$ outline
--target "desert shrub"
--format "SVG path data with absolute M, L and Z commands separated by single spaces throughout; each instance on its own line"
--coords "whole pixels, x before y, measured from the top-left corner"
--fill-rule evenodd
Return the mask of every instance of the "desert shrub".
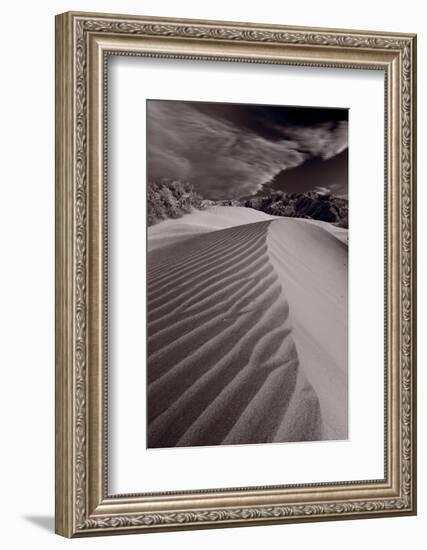
M 348 200 L 341 197 L 336 197 L 329 193 L 319 193 L 315 191 L 309 191 L 305 193 L 288 193 L 283 191 L 267 189 L 265 194 L 258 194 L 241 200 L 235 199 L 228 199 L 216 201 L 204 199 L 195 191 L 191 183 L 177 180 L 149 181 L 147 192 L 147 213 L 148 225 L 152 225 L 164 219 L 178 218 L 194 209 L 202 209 L 217 205 L 228 206 L 242 206 L 255 209 L 275 216 L 308 218 L 330 222 L 342 227 L 348 228 Z
M 306 218 L 320 220 L 334 223 L 342 227 L 348 227 L 348 200 L 340 197 L 336 197 L 330 193 L 319 193 L 315 191 L 311 191 L 304 193 L 288 193 L 283 191 L 269 190 L 267 195 L 258 195 L 247 198 L 241 202 L 241 205 L 265 212 L 265 213 L 277 216 Z
M 193 187 L 190 183 L 186 182 L 167 180 L 162 180 L 158 182 L 149 181 L 147 188 L 147 217 L 148 225 L 152 225 L 162 220 L 170 218 L 179 218 L 184 214 L 189 212 L 194 208 L 203 208 L 202 197 L 194 191 Z

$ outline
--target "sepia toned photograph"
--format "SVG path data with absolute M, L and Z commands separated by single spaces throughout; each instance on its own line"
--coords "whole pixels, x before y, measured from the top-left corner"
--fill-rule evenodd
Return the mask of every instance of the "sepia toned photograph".
M 342 109 L 152 100 L 147 100 L 148 347 L 147 394 L 147 447 L 154 448 L 340 440 L 348 438 L 348 109 Z
M 280 16 L 263 23 L 196 19 L 66 11 L 55 19 L 55 533 L 67 538 L 407 516 L 417 515 L 417 338 L 416 115 L 417 35 L 391 29 L 373 31 L 288 25 Z

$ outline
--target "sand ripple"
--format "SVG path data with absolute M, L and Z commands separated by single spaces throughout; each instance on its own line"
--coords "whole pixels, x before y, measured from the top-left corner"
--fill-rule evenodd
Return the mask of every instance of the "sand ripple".
M 148 447 L 165 447 L 315 440 L 322 439 L 322 421 L 318 398 L 302 371 L 294 341 L 286 293 L 277 270 L 270 259 L 267 238 L 271 221 L 267 220 L 204 233 L 149 252 L 148 298 Z

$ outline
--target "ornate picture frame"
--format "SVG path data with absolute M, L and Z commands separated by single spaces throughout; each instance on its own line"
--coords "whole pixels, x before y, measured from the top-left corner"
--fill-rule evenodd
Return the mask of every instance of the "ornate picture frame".
M 186 20 L 70 12 L 56 16 L 56 511 L 56 533 L 71 537 L 158 531 L 408 515 L 416 514 L 416 129 L 416 36 L 411 34 L 305 28 L 230 22 Z M 106 61 L 111 55 L 225 61 L 376 70 L 384 71 L 385 85 L 384 117 L 386 138 L 384 146 L 386 202 L 385 213 L 385 419 L 384 478 L 372 480 L 191 491 L 117 495 L 108 494 L 107 361 L 106 209 L 107 87 Z

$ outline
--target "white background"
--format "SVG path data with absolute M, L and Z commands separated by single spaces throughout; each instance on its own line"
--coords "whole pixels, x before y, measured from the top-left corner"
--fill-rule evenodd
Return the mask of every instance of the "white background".
M 362 71 L 279 66 L 116 57 L 110 61 L 109 166 L 110 213 L 109 224 L 109 312 L 110 322 L 109 345 L 109 440 L 109 494 L 191 489 L 273 485 L 297 483 L 376 479 L 383 478 L 384 449 L 383 445 L 384 345 L 383 304 L 384 114 L 384 73 L 379 71 Z M 349 343 L 349 435 L 348 441 L 224 446 L 146 450 L 146 403 L 145 399 L 146 373 L 145 325 L 143 319 L 146 306 L 144 233 L 145 229 L 145 119 L 147 98 L 298 105 L 349 107 L 350 240 Z
M 212 2 L 149 0 L 142 2 L 99 0 L 33 3 L 16 0 L 2 6 L 2 33 L 1 138 L 2 165 L 0 216 L 1 267 L 0 278 L 2 373 L 0 408 L 2 447 L 0 476 L 2 532 L 2 546 L 6 548 L 62 548 L 68 545 L 81 548 L 148 548 L 152 549 L 181 548 L 286 547 L 342 549 L 371 548 L 379 546 L 386 549 L 423 548 L 427 522 L 425 511 L 426 477 L 424 472 L 427 410 L 422 398 L 425 388 L 425 347 L 424 342 L 426 297 L 422 283 L 419 289 L 419 465 L 419 516 L 415 517 L 175 533 L 67 541 L 53 535 L 54 455 L 53 398 L 54 330 L 53 297 L 54 265 L 53 259 L 54 177 L 54 64 L 53 14 L 70 9 L 185 17 L 238 20 L 303 25 L 419 32 L 419 96 L 425 88 L 425 70 L 422 2 L 414 0 L 400 3 L 383 0 L 354 2 L 301 0 L 291 4 L 270 0 L 254 3 L 224 0 Z M 425 223 L 421 214 L 427 209 L 425 192 L 422 183 L 425 179 L 425 165 L 420 154 L 419 169 L 419 282 L 425 277 Z M 424 151 L 427 120 L 424 104 L 419 104 L 419 151 Z

